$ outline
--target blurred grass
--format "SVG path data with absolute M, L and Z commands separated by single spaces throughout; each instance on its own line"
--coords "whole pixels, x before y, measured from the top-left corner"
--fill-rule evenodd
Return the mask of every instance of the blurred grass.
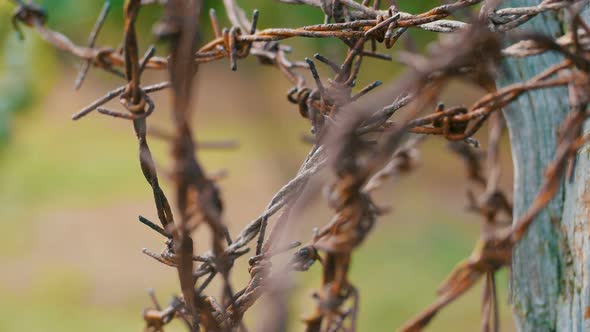
M 136 223 L 138 213 L 155 217 L 149 190 L 138 169 L 136 142 L 128 123 L 94 115 L 76 123 L 69 120 L 69 114 L 120 83 L 93 69 L 81 93 L 72 94 L 75 60 L 55 52 L 29 32 L 24 43 L 16 41 L 5 19 L 0 24 L 0 43 L 5 46 L 0 54 L 0 128 L 11 128 L 8 144 L 0 145 L 0 294 L 0 331 L 137 331 L 142 328 L 141 309 L 149 303 L 144 289 L 154 287 L 164 303 L 172 293 L 177 293 L 175 272 L 138 254 L 142 246 L 158 249 L 162 240 Z M 377 202 L 394 207 L 390 215 L 380 218 L 368 240 L 355 254 L 350 277 L 361 293 L 360 331 L 392 330 L 433 300 L 437 286 L 457 262 L 468 256 L 478 234 L 478 220 L 463 211 L 464 189 L 459 163 L 445 153 L 443 142 L 427 143 L 423 169 L 382 192 Z M 240 150 L 227 152 L 202 151 L 198 154 L 209 172 L 227 168 L 231 176 L 220 183 L 227 206 L 226 217 L 233 234 L 260 212 L 271 196 L 295 172 L 308 147 L 298 139 L 309 128 L 283 96 L 289 86 L 273 68 L 257 66 L 253 58 L 240 62 L 238 73 L 230 73 L 226 61 L 202 66 L 197 96 L 197 138 L 204 140 L 232 138 L 240 140 Z M 44 0 L 50 14 L 49 24 L 83 44 L 102 2 Z M 260 28 L 318 23 L 322 18 L 318 10 L 261 0 L 242 3 L 247 10 L 261 8 Z M 479 329 L 479 291 L 478 287 L 437 316 L 430 331 L 473 331 Z M 310 292 L 319 285 L 320 269 L 315 265 L 309 273 L 297 275 L 291 317 L 293 330 L 300 330 L 298 315 L 310 312 Z M 342 46 L 335 41 L 306 39 L 285 42 L 294 46 L 293 60 L 317 53 L 341 57 Z M 359 81 L 359 87 L 373 79 L 391 81 L 399 70 L 398 66 L 370 59 Z M 100 39 L 100 45 L 117 45 L 121 30 L 120 1 L 113 1 L 113 12 Z M 331 217 L 320 195 L 298 233 L 305 240 L 309 229 Z M 165 178 L 168 150 L 165 143 L 150 140 L 161 178 Z M 511 327 L 506 298 L 506 275 L 499 278 L 504 327 Z M 401 1 L 401 10 L 416 12 L 430 8 L 435 1 Z M 140 26 L 147 32 L 159 13 L 155 7 L 141 14 Z M 167 106 L 160 106 L 149 122 L 167 128 Z M 236 267 L 235 283 L 242 285 L 247 278 L 244 265 Z M 414 32 L 420 47 L 433 37 L 427 32 Z M 464 102 L 465 90 L 450 91 L 449 98 Z M 0 13 L 6 18 L 12 7 L 1 2 Z M 157 98 L 157 105 L 168 105 L 165 93 Z M 150 82 L 161 78 L 161 73 L 148 76 Z M 219 1 L 207 1 L 207 6 L 220 7 Z M 208 248 L 206 241 L 198 241 L 199 249 Z M 153 41 L 146 32 L 142 45 Z M 246 318 L 255 327 L 256 315 Z M 169 330 L 184 330 L 177 324 Z M 262 313 L 258 305 L 252 313 Z

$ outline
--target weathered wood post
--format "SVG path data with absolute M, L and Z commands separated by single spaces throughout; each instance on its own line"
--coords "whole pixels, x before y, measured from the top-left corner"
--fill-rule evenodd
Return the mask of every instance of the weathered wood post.
M 539 332 L 550 331 L 590 331 L 590 291 L 589 287 L 590 267 L 588 212 L 586 205 L 590 203 L 590 192 L 586 183 L 590 177 L 590 157 L 588 146 L 579 151 L 573 182 L 566 181 L 549 206 L 539 215 L 526 235 L 514 250 L 511 280 L 511 295 L 514 316 L 519 330 Z M 525 94 L 503 112 L 508 126 L 514 164 L 514 215 L 516 219 L 526 211 L 538 190 L 543 179 L 545 166 L 553 159 L 556 146 L 556 129 L 564 118 L 569 109 L 566 88 L 531 91 Z M 500 85 L 527 80 L 544 69 L 560 61 L 561 57 L 555 53 L 546 53 L 542 55 L 521 59 L 510 59 L 504 62 L 510 76 L 501 80 Z M 563 34 L 565 17 L 550 13 L 535 17 L 521 28 L 555 36 Z M 523 6 L 540 4 L 541 0 L 510 0 L 503 3 L 507 6 Z

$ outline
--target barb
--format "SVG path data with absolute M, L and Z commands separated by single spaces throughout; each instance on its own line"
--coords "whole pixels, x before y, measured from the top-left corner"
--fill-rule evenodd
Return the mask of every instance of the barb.
M 484 278 L 484 290 L 482 298 L 482 330 L 487 332 L 498 331 L 499 325 L 495 279 L 495 273 L 504 266 L 509 266 L 511 261 L 512 243 L 498 239 L 509 230 L 512 216 L 512 205 L 506 195 L 499 187 L 500 160 L 499 155 L 499 140 L 502 133 L 502 120 L 499 113 L 495 113 L 491 118 L 487 154 L 487 176 L 484 177 L 484 172 L 479 153 L 464 142 L 451 142 L 451 150 L 459 155 L 465 161 L 468 177 L 472 185 L 468 191 L 469 209 L 482 217 L 481 235 L 470 257 L 459 263 L 439 288 L 437 292 L 438 298 L 423 311 L 402 326 L 398 331 L 420 331 L 429 323 L 440 310 L 462 295 L 472 287 L 480 278 Z M 474 192 L 480 192 L 476 199 Z
M 89 48 L 94 48 L 96 40 L 101 29 L 105 21 L 110 9 L 110 1 L 105 2 L 93 29 L 90 34 L 88 45 Z M 81 86 L 89 70 L 92 62 L 88 60 L 84 62 L 77 78 L 74 87 L 77 91 Z
M 404 13 L 393 6 L 381 11 L 380 1 L 328 0 L 281 0 L 286 3 L 312 6 L 324 12 L 325 23 L 292 28 L 259 28 L 259 11 L 247 15 L 234 0 L 222 1 L 231 26 L 222 28 L 213 9 L 209 13 L 213 39 L 198 47 L 202 0 L 127 0 L 124 7 L 125 29 L 121 52 L 94 44 L 110 7 L 105 3 L 85 47 L 79 46 L 62 34 L 46 27 L 47 13 L 36 5 L 15 0 L 14 26 L 20 33 L 20 24 L 30 27 L 49 44 L 84 61 L 75 86 L 80 87 L 91 65 L 127 79 L 125 85 L 112 90 L 71 117 L 76 120 L 94 112 L 131 121 L 138 141 L 141 170 L 153 193 L 159 225 L 140 215 L 139 221 L 165 238 L 162 252 L 142 251 L 151 258 L 177 269 L 182 297 L 174 297 L 164 309 L 151 293 L 153 308 L 145 310 L 146 331 L 159 331 L 174 318 L 180 318 L 189 330 L 225 331 L 244 330 L 243 316 L 266 291 L 275 295 L 276 280 L 296 271 L 308 271 L 316 261 L 320 261 L 324 280 L 315 294 L 316 308 L 306 320 L 307 331 L 355 331 L 360 295 L 347 274 L 353 252 L 361 245 L 385 209 L 377 207 L 371 194 L 389 180 L 416 167 L 417 147 L 427 135 L 443 136 L 467 164 L 469 208 L 483 219 L 481 237 L 471 256 L 458 265 L 441 287 L 436 301 L 403 327 L 402 331 L 417 331 L 424 327 L 441 309 L 466 292 L 480 277 L 484 279 L 482 331 L 498 331 L 498 322 L 495 272 L 511 263 L 511 251 L 538 214 L 548 204 L 561 180 L 573 167 L 576 152 L 590 138 L 582 135 L 582 125 L 588 116 L 590 29 L 574 10 L 570 32 L 556 38 L 533 34 L 510 36 L 515 43 L 503 49 L 502 34 L 545 12 L 569 10 L 587 1 L 544 0 L 537 6 L 494 10 L 493 3 L 485 3 L 477 20 L 462 22 L 460 12 L 483 3 L 479 0 L 457 0 L 418 14 Z M 293 179 L 277 191 L 259 217 L 252 221 L 232 239 L 222 217 L 223 204 L 214 178 L 206 175 L 195 152 L 198 147 L 233 147 L 232 143 L 196 143 L 190 121 L 194 112 L 191 92 L 199 64 L 228 58 L 231 70 L 237 70 L 240 59 L 256 56 L 261 64 L 275 66 L 293 85 L 286 97 L 311 125 L 311 150 Z M 561 126 L 556 157 L 547 169 L 545 182 L 527 213 L 510 228 L 505 221 L 511 218 L 512 204 L 500 187 L 499 140 L 503 129 L 499 110 L 531 90 L 568 86 L 573 111 Z M 356 83 L 367 57 L 391 61 L 391 56 L 377 52 L 379 44 L 391 49 L 410 28 L 453 34 L 453 38 L 441 40 L 428 56 L 404 53 L 398 58 L 411 69 L 387 95 L 389 106 L 379 108 L 365 96 L 382 84 L 379 80 L 357 90 Z M 285 231 L 304 204 L 295 205 L 313 176 L 330 163 L 335 179 L 326 194 L 334 215 L 329 222 L 315 231 L 309 243 L 282 243 Z M 175 222 L 169 203 L 160 185 L 147 140 L 147 119 L 157 108 L 149 94 L 170 88 L 174 132 L 149 131 L 172 144 L 173 167 L 171 171 L 179 217 Z M 496 90 L 493 84 L 500 58 L 533 56 L 545 52 L 559 52 L 565 59 L 529 80 Z M 165 5 L 165 12 L 154 32 L 170 44 L 170 56 L 158 57 L 151 46 L 140 59 L 135 22 L 143 5 Z M 302 61 L 290 61 L 286 55 L 292 50 L 279 41 L 294 38 L 337 38 L 348 47 L 341 63 L 320 54 Z M 435 102 L 446 82 L 459 77 L 489 92 L 469 107 L 438 104 L 430 114 L 421 113 Z M 249 262 L 250 280 L 235 292 L 229 277 L 235 261 L 249 252 L 251 245 L 255 251 Z M 200 255 L 194 255 L 193 231 L 204 223 L 211 233 L 212 250 Z M 490 128 L 486 168 L 471 145 L 478 143 L 472 136 L 488 123 Z M 170 81 L 142 86 L 141 77 L 146 69 L 169 69 Z M 219 301 L 206 292 L 215 278 L 220 277 L 224 289 Z M 278 269 L 270 260 L 289 251 L 291 257 Z M 118 97 L 124 111 L 109 110 L 103 106 Z M 317 66 L 326 65 L 333 74 L 331 78 L 320 76 Z M 275 308 L 285 308 L 286 295 L 276 294 Z M 302 74 L 309 69 L 314 85 L 308 85 Z M 392 116 L 405 107 L 403 116 Z
M 266 63 L 282 62 L 281 66 L 292 67 L 291 63 L 283 59 L 285 48 L 271 42 L 295 37 L 316 38 L 351 38 L 371 35 L 371 40 L 385 43 L 387 48 L 392 47 L 397 39 L 409 28 L 415 27 L 435 32 L 448 33 L 468 28 L 469 24 L 458 21 L 441 19 L 461 10 L 478 4 L 482 0 L 465 0 L 450 4 L 440 6 L 420 14 L 378 10 L 350 0 L 341 0 L 342 5 L 350 11 L 350 22 L 312 25 L 294 29 L 275 29 L 255 30 L 258 16 L 251 24 L 233 0 L 226 0 L 230 20 L 234 26 L 234 31 L 228 35 L 232 38 L 224 37 L 216 33 L 216 38 L 197 50 L 194 58 L 196 63 L 204 63 L 221 59 L 227 57 L 232 58 L 233 68 L 237 58 L 243 58 L 250 54 L 258 57 Z M 36 30 L 44 40 L 56 48 L 73 55 L 109 72 L 117 73 L 116 67 L 123 66 L 125 61 L 121 55 L 113 48 L 106 47 L 96 48 L 91 43 L 89 47 L 78 46 L 63 34 L 48 28 L 44 25 L 47 14 L 41 8 L 34 5 L 18 2 L 19 5 L 13 16 L 13 24 L 19 32 L 19 22 Z M 584 1 L 563 1 L 545 0 L 536 7 L 506 8 L 490 13 L 488 17 L 489 23 L 502 31 L 508 31 L 538 15 L 547 11 L 557 11 Z M 161 57 L 153 57 L 145 66 L 151 69 L 167 69 L 168 59 Z M 283 2 L 294 4 L 304 4 L 323 9 L 322 0 L 283 0 Z M 140 5 L 159 3 L 163 5 L 169 1 L 143 1 Z M 376 54 L 373 50 L 366 55 L 388 59 L 387 55 Z M 214 31 L 218 31 L 218 24 L 213 20 Z

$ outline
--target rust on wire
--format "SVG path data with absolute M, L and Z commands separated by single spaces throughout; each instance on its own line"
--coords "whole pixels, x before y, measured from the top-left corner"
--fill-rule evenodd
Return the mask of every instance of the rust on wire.
M 401 331 L 421 331 L 438 312 L 469 290 L 479 279 L 483 279 L 482 312 L 482 331 L 497 331 L 499 327 L 495 272 L 511 264 L 512 247 L 521 239 L 540 211 L 550 202 L 563 178 L 571 175 L 577 152 L 590 138 L 582 134 L 582 126 L 588 115 L 590 76 L 590 30 L 574 8 L 584 1 L 542 0 L 537 6 L 495 9 L 494 2 L 486 2 L 475 19 L 481 0 L 462 0 L 448 2 L 417 15 L 399 11 L 395 5 L 382 9 L 380 0 L 281 0 L 286 4 L 313 6 L 324 13 L 325 22 L 296 28 L 259 28 L 261 15 L 257 10 L 248 15 L 235 0 L 222 1 L 230 27 L 222 27 L 214 9 L 208 10 L 213 39 L 201 43 L 203 0 L 126 0 L 124 7 L 125 28 L 121 51 L 95 45 L 110 8 L 106 2 L 89 37 L 88 46 L 79 46 L 66 36 L 45 26 L 48 14 L 35 4 L 17 0 L 12 22 L 22 38 L 21 26 L 28 26 L 50 45 L 84 62 L 75 84 L 78 89 L 92 66 L 125 78 L 126 84 L 113 89 L 72 116 L 75 121 L 95 112 L 131 122 L 138 142 L 140 168 L 152 192 L 159 224 L 140 215 L 139 221 L 164 238 L 160 254 L 145 248 L 142 253 L 177 270 L 181 294 L 164 307 L 150 291 L 151 305 L 143 314 L 147 331 L 160 331 L 174 319 L 180 319 L 189 331 L 247 331 L 243 317 L 264 294 L 272 294 L 269 307 L 284 316 L 287 295 L 276 290 L 285 288 L 285 277 L 317 267 L 322 269 L 322 282 L 312 296 L 315 304 L 304 321 L 306 332 L 356 331 L 360 294 L 348 274 L 354 251 L 366 240 L 380 215 L 388 211 L 375 203 L 373 193 L 389 179 L 398 177 L 416 168 L 419 144 L 427 137 L 439 136 L 450 142 L 451 148 L 466 163 L 469 209 L 482 217 L 481 236 L 469 258 L 459 263 L 441 287 L 433 303 L 401 327 Z M 194 112 L 193 81 L 200 64 L 227 58 L 230 70 L 237 70 L 240 59 L 256 57 L 260 64 L 273 66 L 293 85 L 286 96 L 311 127 L 311 149 L 294 178 L 278 190 L 258 216 L 232 237 L 224 220 L 221 194 L 213 176 L 208 176 L 198 160 L 198 148 L 232 148 L 233 142 L 196 142 L 191 120 Z M 500 110 L 531 90 L 567 87 L 572 110 L 559 129 L 556 156 L 547 168 L 544 182 L 528 211 L 511 226 L 512 203 L 500 186 L 499 144 L 503 126 Z M 391 55 L 378 52 L 378 47 L 393 48 L 409 29 L 415 28 L 454 36 L 439 41 L 427 56 L 404 52 L 398 58 L 410 69 L 393 86 L 381 108 L 365 97 L 382 84 L 379 80 L 359 89 L 356 84 L 364 62 L 374 59 L 391 60 Z M 326 168 L 335 176 L 327 191 L 327 201 L 335 215 L 305 241 L 284 242 L 288 228 L 305 204 L 299 203 L 315 175 Z M 170 94 L 173 130 L 168 133 L 150 127 L 149 133 L 168 142 L 172 148 L 174 193 L 177 218 L 161 186 L 147 139 L 149 117 L 160 108 L 149 95 L 167 88 Z M 534 56 L 546 52 L 558 52 L 565 59 L 528 80 L 497 89 L 493 83 L 501 58 Z M 572 16 L 568 32 L 556 38 L 532 33 L 508 36 L 513 43 L 503 48 L 505 33 L 545 12 L 561 12 L 567 9 Z M 154 32 L 170 46 L 168 56 L 157 56 L 154 47 L 148 47 L 141 58 L 135 24 L 143 5 L 163 5 L 164 13 Z M 301 61 L 288 60 L 291 49 L 281 41 L 292 38 L 333 38 L 342 41 L 347 49 L 341 62 L 318 53 Z M 484 88 L 488 92 L 470 106 L 439 104 L 432 109 L 446 82 L 457 77 Z M 235 262 L 253 249 L 253 255 L 248 261 L 249 281 L 235 289 L 229 278 Z M 194 254 L 194 229 L 207 226 L 211 239 L 211 250 L 201 255 Z M 143 72 L 155 69 L 168 69 L 170 80 L 150 85 L 141 84 Z M 490 130 L 485 160 L 475 148 L 478 144 L 473 135 L 486 127 Z M 260 331 L 284 331 L 284 321 L 268 321 Z M 221 279 L 222 293 L 219 297 L 209 294 L 209 287 L 215 278 Z M 123 110 L 111 110 L 104 105 L 118 98 Z M 328 68 L 332 76 L 320 74 L 319 65 Z M 314 79 L 310 85 L 304 78 L 306 72 Z

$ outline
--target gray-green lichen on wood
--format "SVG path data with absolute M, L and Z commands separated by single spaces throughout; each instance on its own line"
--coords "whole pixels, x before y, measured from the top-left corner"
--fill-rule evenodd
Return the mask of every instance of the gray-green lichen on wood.
M 585 313 L 590 301 L 589 277 L 590 263 L 587 257 L 589 236 L 587 200 L 587 182 L 590 177 L 590 162 L 588 147 L 579 152 L 573 181 L 564 184 L 548 207 L 539 215 L 513 253 L 511 289 L 514 315 L 518 329 L 522 331 L 590 331 L 590 320 L 585 320 Z M 508 125 L 514 164 L 514 215 L 516 220 L 528 209 L 543 180 L 545 168 L 553 158 L 556 145 L 556 129 L 567 114 L 569 107 L 566 88 L 532 91 L 520 97 L 518 101 L 503 111 Z M 542 55 L 521 59 L 511 59 L 505 62 L 505 72 L 511 77 L 501 79 L 500 85 L 526 80 L 563 59 L 555 53 L 547 53 Z M 531 20 L 521 28 L 554 36 L 563 34 L 563 24 L 555 14 L 545 14 Z M 505 6 L 517 6 L 538 5 L 539 0 L 505 1 Z
M 558 315 L 557 326 L 559 331 L 590 331 L 590 320 L 587 313 L 590 305 L 590 263 L 588 259 L 590 235 L 589 219 L 590 189 L 589 183 L 590 179 L 590 146 L 586 145 L 578 152 L 575 170 L 572 181 L 567 181 L 566 186 L 564 208 L 561 227 L 562 237 L 562 244 L 565 254 L 562 270 L 562 287 L 560 293 L 560 301 L 558 307 Z M 590 10 L 586 9 L 582 15 L 585 21 L 590 23 Z M 587 122 L 583 131 L 588 132 L 589 126 Z

